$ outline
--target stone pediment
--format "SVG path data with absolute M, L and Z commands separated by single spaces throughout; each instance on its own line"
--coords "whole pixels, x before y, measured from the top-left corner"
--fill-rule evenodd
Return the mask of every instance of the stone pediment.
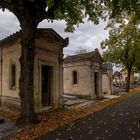
M 68 56 L 64 59 L 64 63 L 78 62 L 81 61 L 79 62 L 84 61 L 86 60 L 87 61 L 91 61 L 101 63 L 103 62 L 103 60 L 98 50 L 99 49 L 94 49 L 96 50 L 91 52 L 79 54 L 70 56 Z
M 37 31 L 36 38 L 41 38 L 42 37 L 46 40 L 55 41 L 56 42 L 60 42 L 64 44 L 64 48 L 65 47 L 68 45 L 69 41 L 69 39 L 67 38 L 63 39 L 56 31 L 51 28 L 45 28 L 47 29 L 42 28 L 38 28 Z
M 95 51 L 95 54 L 93 58 L 92 56 L 92 60 L 99 63 L 103 63 L 103 59 L 98 50 L 99 49 L 95 49 L 94 53 Z

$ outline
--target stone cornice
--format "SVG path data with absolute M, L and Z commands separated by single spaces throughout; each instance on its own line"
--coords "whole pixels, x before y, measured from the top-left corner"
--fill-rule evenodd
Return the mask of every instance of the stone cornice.
M 42 37 L 46 40 L 50 40 L 55 42 L 59 42 L 63 44 L 63 47 L 66 47 L 69 43 L 69 39 L 67 38 L 63 39 L 57 32 L 50 28 L 45 28 L 47 29 L 41 28 L 39 28 L 37 29 L 36 38 L 40 38 Z M 17 40 L 21 38 L 21 31 L 20 31 L 18 32 L 17 32 L 11 35 L 0 41 L 0 47 L 3 47 L 8 46 L 15 43 Z

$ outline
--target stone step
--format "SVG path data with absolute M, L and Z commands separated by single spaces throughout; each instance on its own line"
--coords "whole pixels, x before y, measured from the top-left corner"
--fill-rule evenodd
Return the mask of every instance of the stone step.
M 67 100 L 65 103 L 66 106 L 72 106 L 78 104 L 80 104 L 82 102 L 78 100 Z
M 72 100 L 77 99 L 79 98 L 75 95 L 71 95 L 65 94 L 63 96 L 64 99 L 69 99 Z
M 70 108 L 77 108 L 87 106 L 92 104 L 96 104 L 97 101 L 87 101 L 77 104 L 69 106 L 66 107 Z

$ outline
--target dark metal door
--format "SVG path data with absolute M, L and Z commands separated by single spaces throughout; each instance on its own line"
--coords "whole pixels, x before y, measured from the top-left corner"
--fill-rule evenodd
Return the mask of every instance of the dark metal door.
M 50 106 L 51 102 L 51 88 L 52 74 L 52 67 L 50 66 L 42 65 L 41 81 L 42 96 L 42 106 Z

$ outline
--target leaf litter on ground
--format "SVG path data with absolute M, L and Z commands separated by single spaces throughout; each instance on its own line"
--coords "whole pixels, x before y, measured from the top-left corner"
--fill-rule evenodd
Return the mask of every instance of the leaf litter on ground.
M 62 109 L 52 110 L 47 112 L 39 113 L 38 116 L 40 123 L 33 126 L 27 127 L 26 129 L 24 128 L 23 130 L 3 139 L 10 140 L 27 140 L 34 139 L 40 136 L 50 132 L 65 124 L 71 123 L 71 126 L 73 126 L 73 122 L 78 119 L 82 119 L 89 115 L 102 109 L 106 107 L 122 100 L 137 93 L 140 91 L 140 87 L 138 87 L 125 94 L 119 94 L 121 95 L 120 98 L 111 99 L 102 101 L 97 104 L 74 109 Z M 0 116 L 6 117 L 10 119 L 15 122 L 17 119 L 19 115 L 19 112 L 11 112 L 0 109 Z M 138 126 L 139 128 L 139 123 Z

